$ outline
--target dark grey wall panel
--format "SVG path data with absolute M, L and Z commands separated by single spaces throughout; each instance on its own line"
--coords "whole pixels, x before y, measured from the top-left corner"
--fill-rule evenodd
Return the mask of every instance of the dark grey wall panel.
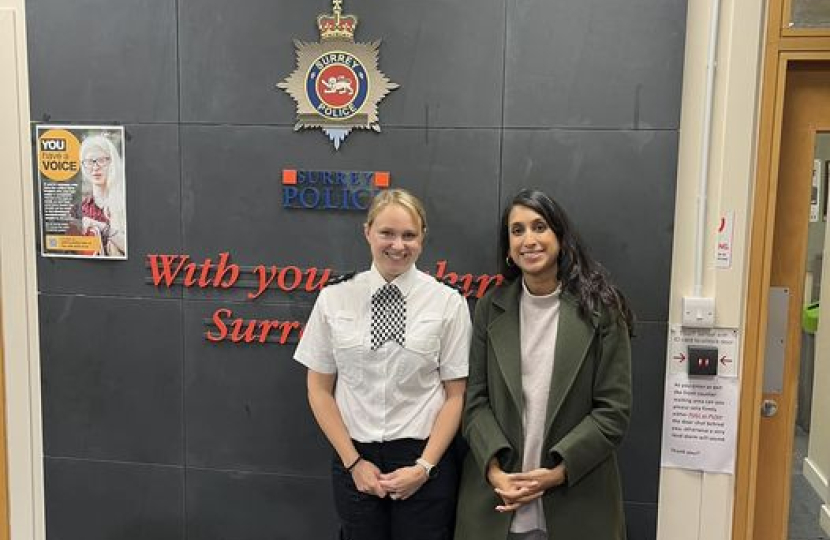
M 239 127 L 188 127 L 182 130 L 184 251 L 202 260 L 232 248 L 234 260 L 243 265 L 273 264 L 306 267 L 327 264 L 338 270 L 365 269 L 371 260 L 362 229 L 366 212 L 293 210 L 281 208 L 281 170 L 287 168 L 326 170 L 390 170 L 392 186 L 409 188 L 425 201 L 430 229 L 422 259 L 425 271 L 439 259 L 449 259 L 452 269 L 471 272 L 494 268 L 496 227 L 499 142 L 496 130 L 426 130 L 388 129 L 379 137 L 369 133 L 353 133 L 347 141 L 348 151 L 335 155 L 320 132 L 295 133 L 289 128 Z M 241 299 L 249 291 L 220 292 L 226 299 L 230 293 Z M 216 293 L 193 290 L 186 294 L 202 296 Z
M 658 505 L 655 503 L 651 504 L 635 503 L 625 503 L 625 509 L 627 524 L 627 540 L 653 540 L 657 538 L 657 519 Z
M 505 108 L 504 123 L 510 127 L 540 127 L 557 126 L 603 128 L 678 128 L 679 121 L 685 30 L 686 0 L 637 0 L 622 2 L 611 0 L 508 0 L 507 26 Z
M 41 350 L 41 372 L 43 392 L 44 453 L 49 456 L 73 457 L 167 464 L 181 464 L 183 456 L 181 341 L 182 337 L 180 305 L 174 301 L 40 295 Z
M 500 127 L 502 119 L 502 91 L 504 83 L 504 0 L 476 0 L 474 7 L 462 0 L 420 0 L 416 6 L 407 1 L 371 0 L 355 0 L 344 3 L 347 10 L 358 15 L 362 29 L 358 29 L 358 38 L 367 41 L 383 38 L 384 42 L 381 51 L 381 68 L 393 81 L 403 85 L 387 97 L 380 110 L 382 125 L 427 127 Z
M 624 499 L 629 502 L 656 502 L 658 498 L 662 428 L 662 410 L 665 370 L 667 323 L 639 323 L 636 328 L 637 334 L 632 341 L 632 371 L 634 400 L 630 428 L 621 446 L 619 454 L 625 488 Z
M 94 462 L 79 460 L 46 458 L 44 464 L 46 503 L 46 530 L 48 538 L 59 540 L 184 540 L 184 472 L 182 468 L 142 464 Z
M 203 320 L 221 305 L 208 302 L 186 302 L 185 333 L 185 387 L 187 443 L 187 465 L 193 467 L 292 474 L 326 476 L 331 449 L 313 419 L 306 399 L 305 368 L 291 358 L 296 345 L 211 343 L 205 339 Z M 242 304 L 220 304 L 233 310 L 235 317 L 287 320 L 305 320 L 309 311 L 272 306 L 264 310 Z
M 133 0 L 27 0 L 32 118 L 69 122 L 126 124 L 130 260 L 121 262 L 38 259 L 47 515 L 50 538 L 326 539 L 334 536 L 335 522 L 328 477 L 332 451 L 312 419 L 306 400 L 304 369 L 290 358 L 295 345 L 215 343 L 204 340 L 205 320 L 221 307 L 244 319 L 305 320 L 317 293 L 269 291 L 254 302 L 245 299 L 254 289 L 238 285 L 233 290 L 157 289 L 147 283 L 146 254 L 188 254 L 197 263 L 230 251 L 232 264 L 363 270 L 371 260 L 362 232 L 363 212 L 282 209 L 282 169 L 391 171 L 391 186 L 409 188 L 426 202 L 430 231 L 418 267 L 434 273 L 437 260 L 448 260 L 447 272 L 495 273 L 500 206 L 521 187 L 540 186 L 564 204 L 596 258 L 603 262 L 629 297 L 641 321 L 633 344 L 635 401 L 631 429 L 620 450 L 630 540 L 655 538 L 659 456 L 686 2 L 682 0 L 480 0 L 475 5 L 459 0 L 346 0 L 344 10 L 360 17 L 357 41 L 381 40 L 380 69 L 401 86 L 380 103 L 381 134 L 355 130 L 337 152 L 319 129 L 294 132 L 295 102 L 275 85 L 295 69 L 294 39 L 317 42 L 316 15 L 331 10 L 331 0 Z
M 109 0 L 27 0 L 28 59 L 30 66 L 31 116 L 37 120 L 50 118 L 54 121 L 112 122 L 173 122 L 178 120 L 178 96 L 175 0 L 137 0 L 129 2 L 113 2 Z
M 38 257 L 38 276 L 41 292 L 78 293 L 97 295 L 181 296 L 181 291 L 176 289 L 156 289 L 146 284 L 145 279 L 149 274 L 146 268 L 146 253 L 168 254 L 181 252 L 181 215 L 178 131 L 177 126 L 153 125 L 126 125 L 127 138 L 125 150 L 126 163 L 129 259 L 125 261 L 110 261 Z
M 337 528 L 333 507 L 329 478 L 300 478 L 287 476 L 198 470 L 190 469 L 187 474 L 187 540 L 214 540 L 218 539 L 251 540 L 273 539 L 284 540 L 335 540 Z
M 667 320 L 674 212 L 677 133 L 670 131 L 612 131 L 510 130 L 505 133 L 502 178 L 502 197 L 506 202 L 522 187 L 540 187 L 563 205 L 595 257 L 607 267 L 615 280 L 629 297 L 639 318 L 648 321 Z
M 415 10 L 410 3 L 379 0 L 355 0 L 344 3 L 345 12 L 358 15 L 356 42 L 383 41 L 380 51 L 380 68 L 392 81 L 403 85 L 380 103 L 381 126 L 474 127 L 498 127 L 501 122 L 503 71 L 504 0 L 478 0 L 475 11 L 462 1 L 422 0 Z M 179 2 L 180 19 L 182 119 L 188 122 L 295 125 L 295 101 L 274 86 L 285 78 L 296 68 L 294 39 L 312 43 L 320 40 L 315 18 L 318 14 L 331 11 L 331 3 L 299 0 L 228 2 L 220 0 L 186 0 Z M 461 28 L 475 28 L 476 34 L 487 39 L 457 39 Z
M 276 88 L 276 84 L 290 74 L 295 67 L 294 38 L 316 41 L 314 31 L 317 13 L 326 8 L 320 2 L 251 0 L 243 2 L 229 2 L 221 0 L 179 0 L 179 30 L 182 121 L 191 122 L 208 122 L 254 124 L 279 124 L 293 125 L 295 121 L 295 105 L 289 95 Z

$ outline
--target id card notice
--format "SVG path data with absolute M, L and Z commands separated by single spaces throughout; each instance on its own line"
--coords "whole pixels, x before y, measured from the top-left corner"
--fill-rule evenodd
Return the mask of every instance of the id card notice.
M 670 374 L 666 381 L 661 466 L 730 474 L 734 474 L 737 421 L 738 378 L 725 377 L 691 377 L 682 373 Z

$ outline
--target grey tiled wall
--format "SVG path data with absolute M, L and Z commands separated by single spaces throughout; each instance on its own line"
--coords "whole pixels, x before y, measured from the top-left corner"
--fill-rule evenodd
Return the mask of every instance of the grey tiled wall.
M 364 268 L 369 256 L 360 232 L 362 215 L 285 210 L 280 207 L 281 169 L 391 170 L 393 185 L 410 188 L 426 201 L 431 229 L 420 267 L 429 269 L 445 258 L 456 272 L 495 273 L 499 208 L 520 186 L 541 186 L 565 205 L 588 244 L 631 298 L 641 321 L 634 344 L 635 417 L 621 451 L 629 537 L 640 540 L 655 538 L 661 416 L 686 2 L 682 0 L 419 0 L 346 0 L 344 9 L 359 16 L 358 42 L 382 38 L 380 69 L 401 86 L 379 105 L 383 133 L 352 132 L 338 153 L 319 131 L 294 132 L 294 101 L 273 86 L 295 69 L 293 39 L 317 41 L 314 18 L 332 6 L 324 0 L 27 0 L 32 119 L 63 123 L 117 123 L 126 125 L 130 260 L 121 262 L 44 259 L 38 261 L 41 324 L 47 532 L 50 539 L 333 539 L 335 520 L 327 475 L 331 455 L 306 406 L 303 370 L 290 360 L 293 346 L 212 344 L 203 339 L 204 321 L 220 305 L 249 318 L 304 319 L 314 296 L 269 292 L 256 302 L 245 300 L 248 290 L 210 291 L 155 288 L 147 283 L 146 253 L 186 253 L 199 260 L 229 250 L 235 263 Z

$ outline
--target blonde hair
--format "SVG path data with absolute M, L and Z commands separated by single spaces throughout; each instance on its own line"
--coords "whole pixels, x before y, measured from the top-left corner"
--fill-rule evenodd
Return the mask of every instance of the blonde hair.
M 102 200 L 96 200 L 95 203 L 105 211 L 111 223 L 118 229 L 122 231 L 126 229 L 126 198 L 123 165 L 120 155 L 115 145 L 110 138 L 102 134 L 95 134 L 85 138 L 81 144 L 80 153 L 81 159 L 85 158 L 89 152 L 95 149 L 102 151 L 111 159 L 110 164 L 107 169 L 106 197 Z M 92 182 L 86 169 L 82 168 L 84 183 L 84 190 L 91 194 Z
M 427 228 L 426 213 L 423 205 L 420 200 L 405 189 L 396 188 L 379 191 L 375 196 L 367 212 L 366 226 L 370 228 L 378 214 L 385 208 L 394 204 L 400 206 L 409 212 L 415 221 L 420 222 L 422 233 L 426 234 Z

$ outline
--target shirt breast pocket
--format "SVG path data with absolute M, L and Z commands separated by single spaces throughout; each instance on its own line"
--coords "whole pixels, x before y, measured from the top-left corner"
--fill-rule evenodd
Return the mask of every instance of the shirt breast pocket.
M 333 353 L 337 369 L 338 379 L 350 387 L 357 387 L 364 379 L 364 370 L 363 337 L 358 327 L 356 317 L 349 313 L 337 313 L 332 320 L 332 341 Z
M 428 390 L 440 382 L 439 369 L 440 341 L 439 337 L 414 337 L 406 339 L 405 351 L 398 360 L 396 372 L 397 385 L 400 390 L 407 391 Z

